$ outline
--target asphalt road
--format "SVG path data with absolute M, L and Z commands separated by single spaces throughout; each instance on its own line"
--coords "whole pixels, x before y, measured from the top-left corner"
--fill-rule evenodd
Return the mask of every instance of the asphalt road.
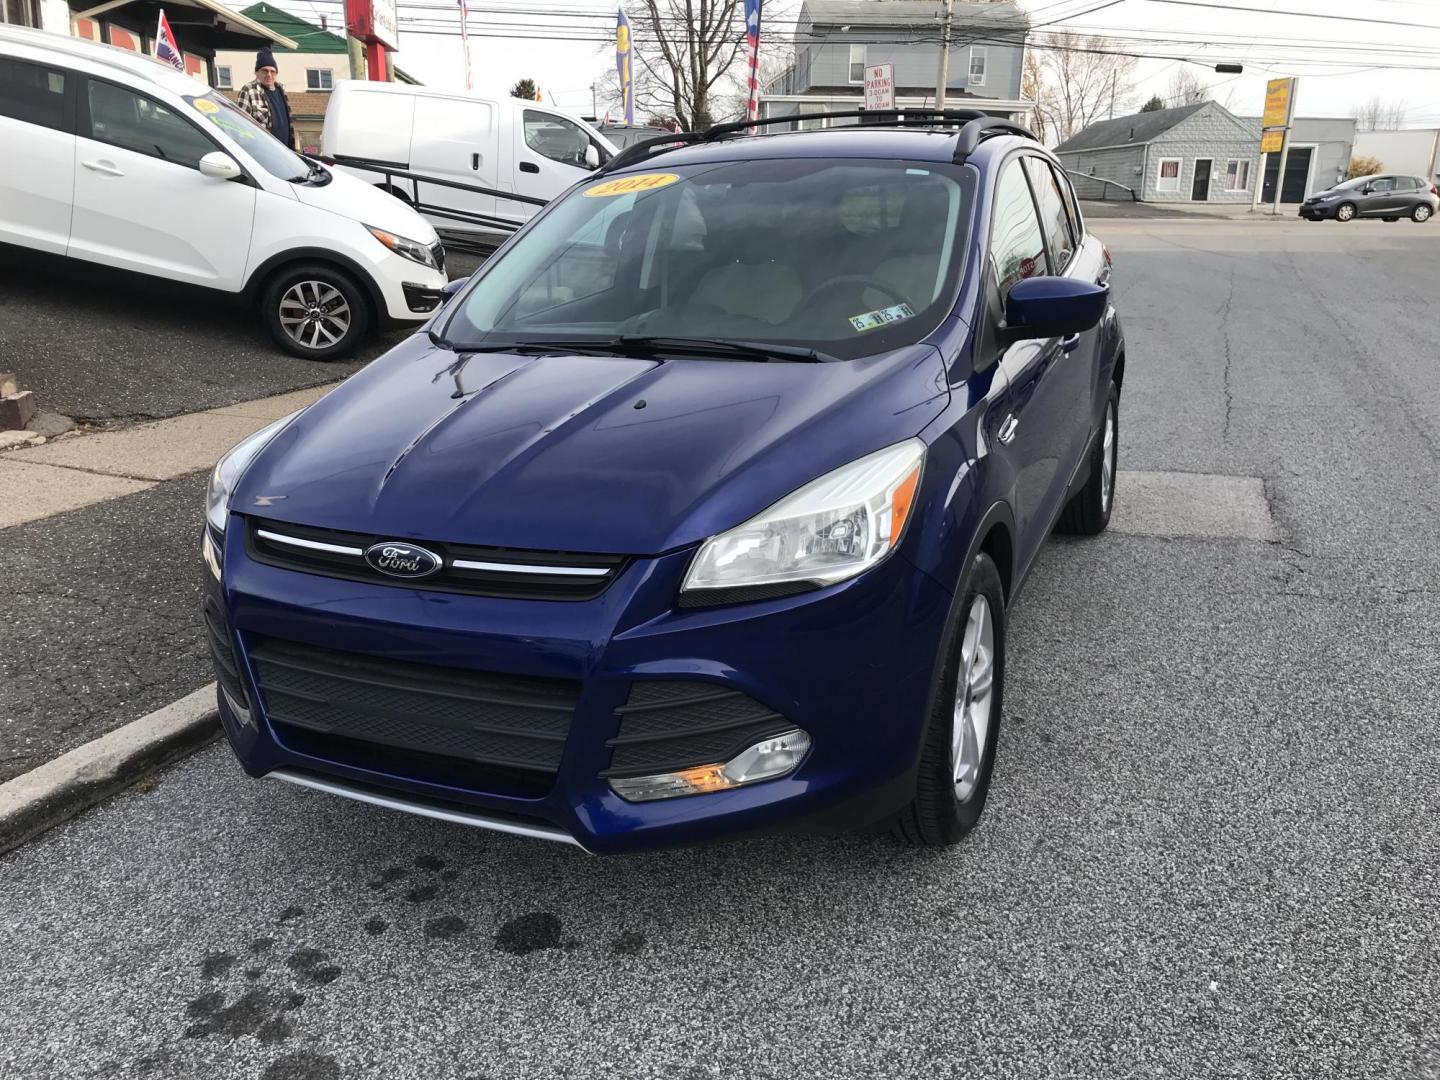
M 0 861 L 0 1077 L 474 1078 L 813 1077 L 1322 1078 L 1424 1080 L 1440 1078 L 1440 793 L 1440 555 L 1436 548 L 1440 415 L 1431 293 L 1440 267 L 1440 234 L 1416 226 L 1105 222 L 1130 344 L 1121 438 L 1122 468 L 1260 478 L 1280 540 L 1173 538 L 1161 527 L 1049 544 L 1012 614 L 1007 702 L 996 780 L 983 826 L 955 850 L 915 853 L 876 836 L 772 839 L 614 860 L 396 815 L 244 776 L 217 746 Z
M 17 374 L 21 388 L 31 390 L 41 408 L 84 422 L 113 424 L 157 419 L 319 385 L 346 376 L 400 340 L 404 333 L 392 331 L 371 339 L 351 361 L 320 363 L 290 357 L 271 342 L 253 311 L 225 295 L 0 244 L 0 370 Z M 463 255 L 454 260 L 456 272 L 470 272 L 475 260 Z

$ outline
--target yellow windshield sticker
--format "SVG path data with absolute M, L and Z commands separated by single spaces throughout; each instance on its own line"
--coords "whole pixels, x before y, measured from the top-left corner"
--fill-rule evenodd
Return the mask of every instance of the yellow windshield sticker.
M 219 107 L 214 102 L 201 98 L 194 100 L 193 104 L 195 109 L 207 115 L 212 115 L 219 112 Z
M 599 197 L 620 195 L 657 189 L 678 181 L 680 178 L 677 174 L 660 173 L 623 177 L 601 183 L 583 192 L 585 197 Z

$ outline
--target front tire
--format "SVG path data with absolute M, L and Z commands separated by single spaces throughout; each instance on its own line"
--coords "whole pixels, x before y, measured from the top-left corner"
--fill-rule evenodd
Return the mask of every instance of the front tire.
M 1432 217 L 1433 213 L 1432 209 L 1426 204 L 1420 204 L 1415 207 L 1411 215 L 1413 221 L 1417 223 L 1424 223 Z
M 1090 474 L 1084 486 L 1072 497 L 1057 522 L 1057 531 L 1074 535 L 1093 536 L 1103 532 L 1108 525 L 1113 507 L 1118 465 L 1118 412 L 1119 390 L 1112 381 L 1109 391 L 1101 434 L 1090 452 Z
M 1352 220 L 1356 217 L 1357 210 L 1353 203 L 1346 202 L 1341 204 L 1336 211 L 1336 220 L 1342 222 L 1348 222 Z
M 371 305 L 364 291 L 351 276 L 329 265 L 314 263 L 284 268 L 271 278 L 261 296 L 260 309 L 262 319 L 275 342 L 293 356 L 316 361 L 328 361 L 348 355 L 364 338 L 372 321 Z
M 1002 713 L 1005 664 L 1006 616 L 1003 588 L 997 567 L 987 554 L 977 554 L 962 582 L 957 609 L 943 645 L 944 657 L 932 695 L 933 705 L 923 738 L 914 798 L 896 817 L 892 831 L 897 839 L 914 846 L 941 847 L 954 844 L 978 824 L 985 805 L 992 775 Z

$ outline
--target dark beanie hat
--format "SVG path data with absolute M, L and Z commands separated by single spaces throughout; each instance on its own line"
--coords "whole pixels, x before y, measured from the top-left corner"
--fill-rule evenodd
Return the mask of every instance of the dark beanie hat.
M 262 48 L 257 52 L 255 70 L 267 67 L 278 69 L 273 53 L 269 48 Z

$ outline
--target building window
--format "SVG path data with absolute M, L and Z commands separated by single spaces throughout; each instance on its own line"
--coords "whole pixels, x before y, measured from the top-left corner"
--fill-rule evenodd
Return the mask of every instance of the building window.
M 849 84 L 863 84 L 866 61 L 866 47 L 863 43 L 858 45 L 852 44 L 849 48 Z
M 970 52 L 968 84 L 972 86 L 984 86 L 986 77 L 987 57 L 987 51 L 985 47 L 977 46 L 972 46 Z
M 1161 158 L 1159 162 L 1159 168 L 1157 184 L 1157 191 L 1164 192 L 1178 192 L 1180 188 L 1181 159 L 1167 159 Z
M 795 130 L 817 130 L 826 126 L 826 120 L 807 120 L 802 118 L 809 114 L 823 113 L 828 109 L 825 104 L 807 103 L 802 103 L 797 106 L 797 116 L 801 117 L 795 125 Z
M 308 91 L 327 91 L 333 89 L 333 73 L 331 69 L 306 69 L 306 83 Z
M 7 0 L 0 0 L 0 22 L 40 29 L 42 25 L 39 0 Z
M 231 70 L 230 66 L 223 66 L 217 65 L 215 69 L 216 75 L 216 88 L 221 89 L 233 89 Z
M 1227 162 L 1224 190 L 1229 191 L 1249 191 L 1250 160 L 1232 159 Z

